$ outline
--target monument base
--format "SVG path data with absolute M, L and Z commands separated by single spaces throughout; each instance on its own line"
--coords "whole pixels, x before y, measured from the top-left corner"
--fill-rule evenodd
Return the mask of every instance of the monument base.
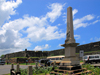
M 80 62 L 78 58 L 76 57 L 72 57 L 68 58 L 66 57 L 61 61 L 60 65 L 63 66 L 61 65 L 65 66 L 69 66 L 80 65 Z
M 62 75 L 77 75 L 86 74 L 90 74 L 93 72 L 89 70 L 88 70 L 85 68 L 83 68 L 81 67 L 79 59 L 75 56 L 71 56 L 73 57 L 66 57 L 63 59 L 58 67 L 60 68 L 58 69 L 54 69 L 54 71 L 50 72 L 50 74 L 59 75 L 59 74 Z

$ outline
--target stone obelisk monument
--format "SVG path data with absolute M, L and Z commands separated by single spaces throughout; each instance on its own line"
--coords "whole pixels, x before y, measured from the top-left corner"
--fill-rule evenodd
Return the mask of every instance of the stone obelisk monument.
M 65 66 L 63 65 L 68 66 L 68 65 L 71 66 L 80 65 L 80 61 L 79 60 L 76 56 L 76 46 L 80 43 L 75 43 L 74 35 L 73 24 L 73 18 L 72 11 L 72 7 L 68 7 L 67 10 L 67 28 L 66 37 L 65 44 L 61 45 L 61 46 L 65 47 L 65 58 L 62 60 L 61 65 Z
M 67 31 L 66 35 L 68 35 L 66 37 L 65 44 L 64 44 L 61 46 L 65 47 L 65 58 L 63 59 L 58 67 L 60 68 L 58 69 L 56 69 L 53 71 L 49 73 L 52 74 L 59 75 L 57 74 L 66 75 L 73 75 L 74 72 L 74 75 L 79 75 L 84 74 L 91 73 L 91 70 L 90 72 L 85 70 L 84 67 L 82 70 L 79 59 L 78 60 L 78 56 L 77 58 L 75 54 L 76 54 L 76 46 L 80 43 L 75 43 L 74 35 L 73 26 L 73 20 L 72 11 L 72 7 L 68 7 L 67 10 Z

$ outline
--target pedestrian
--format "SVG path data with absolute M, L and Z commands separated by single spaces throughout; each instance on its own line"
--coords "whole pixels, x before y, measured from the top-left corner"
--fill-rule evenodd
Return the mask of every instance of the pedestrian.
M 7 66 L 8 64 L 8 59 L 7 61 Z
M 28 61 L 27 59 L 26 62 L 26 66 L 28 62 Z

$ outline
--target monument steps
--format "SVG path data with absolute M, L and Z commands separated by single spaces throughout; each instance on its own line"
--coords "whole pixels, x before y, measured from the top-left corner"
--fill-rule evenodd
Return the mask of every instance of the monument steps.
M 93 71 L 87 70 L 85 69 L 87 68 L 82 68 L 84 69 L 71 70 L 67 70 L 55 69 L 54 71 L 50 72 L 50 75 L 52 74 L 57 75 L 79 75 L 83 74 L 94 75 L 92 72 Z
M 50 71 L 50 75 L 52 74 L 59 75 L 64 75 L 66 74 L 62 73 L 52 71 L 51 73 Z
M 80 64 L 79 66 L 66 66 L 62 65 L 57 67 L 59 67 L 59 69 L 66 70 L 72 70 L 81 69 L 81 68 Z
M 94 75 L 92 72 L 93 71 L 88 70 L 87 71 L 83 71 L 81 72 L 75 73 L 75 75 L 79 75 L 83 74 Z
M 53 71 L 58 72 L 66 73 L 70 74 L 79 72 L 84 71 L 87 69 L 83 69 L 71 70 L 64 70 L 60 69 L 56 69 Z

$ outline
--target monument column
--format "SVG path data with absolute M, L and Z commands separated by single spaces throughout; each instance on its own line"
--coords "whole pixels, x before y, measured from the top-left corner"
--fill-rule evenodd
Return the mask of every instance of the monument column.
M 72 66 L 76 65 L 80 65 L 80 61 L 79 60 L 77 56 L 76 58 L 76 46 L 80 43 L 75 43 L 74 35 L 73 26 L 73 20 L 72 11 L 72 7 L 68 7 L 67 10 L 67 28 L 66 37 L 65 44 L 61 45 L 61 46 L 65 47 L 65 58 L 62 60 L 61 65 L 64 65 L 69 66 L 67 65 L 71 66 L 74 65 Z
M 67 36 L 65 42 L 66 43 L 75 43 L 75 41 L 73 31 L 73 22 L 72 9 L 73 8 L 69 7 L 67 9 L 67 33 L 66 31 L 67 35 L 66 33 Z

